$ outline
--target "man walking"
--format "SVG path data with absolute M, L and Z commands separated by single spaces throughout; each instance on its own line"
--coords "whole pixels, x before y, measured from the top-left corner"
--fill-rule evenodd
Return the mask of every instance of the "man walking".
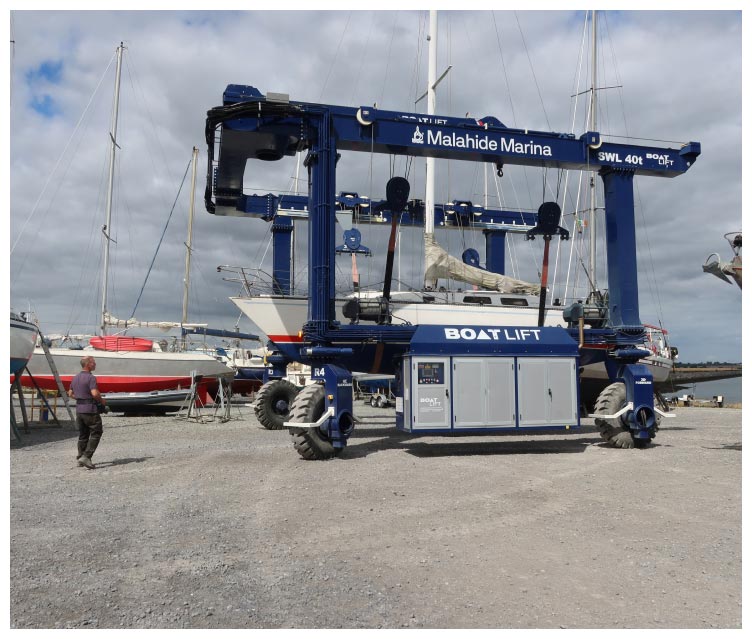
M 95 376 L 92 374 L 96 367 L 95 358 L 87 355 L 80 360 L 82 370 L 72 379 L 68 395 L 76 400 L 77 423 L 79 431 L 77 460 L 79 466 L 94 470 L 95 466 L 91 460 L 101 438 L 103 430 L 102 420 L 99 411 L 99 406 L 104 407 L 105 403 L 98 389 Z

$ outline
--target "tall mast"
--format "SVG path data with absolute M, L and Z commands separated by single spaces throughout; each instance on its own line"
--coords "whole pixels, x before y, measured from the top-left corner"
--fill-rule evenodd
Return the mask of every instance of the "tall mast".
M 596 97 L 597 85 L 597 12 L 592 9 L 591 20 L 592 49 L 591 70 L 591 84 L 589 118 L 588 131 L 596 131 L 597 121 L 597 101 Z M 589 268 L 592 293 L 597 290 L 596 266 L 596 184 L 594 175 L 590 173 L 590 194 L 589 239 L 590 243 L 589 250 Z
M 117 134 L 122 56 L 124 48 L 122 41 L 117 49 L 117 57 L 116 74 L 111 121 L 110 136 L 111 140 L 107 197 L 106 204 L 106 222 L 102 230 L 105 242 L 104 249 L 102 295 L 100 332 L 101 336 L 106 334 L 106 325 L 108 281 L 111 224 L 115 159 L 117 144 Z
M 427 99 L 427 112 L 429 116 L 435 114 L 436 102 L 437 67 L 437 10 L 429 10 L 429 25 L 428 76 Z M 426 162 L 426 186 L 424 215 L 425 219 L 425 235 L 434 235 L 434 203 L 435 161 L 434 157 L 427 157 Z
M 190 265 L 191 259 L 193 226 L 195 197 L 195 192 L 197 169 L 198 151 L 198 147 L 193 147 L 192 158 L 192 170 L 191 185 L 189 203 L 188 232 L 186 247 L 185 267 L 184 276 L 184 285 L 182 311 L 182 324 L 186 324 L 188 319 L 188 302 L 190 278 Z

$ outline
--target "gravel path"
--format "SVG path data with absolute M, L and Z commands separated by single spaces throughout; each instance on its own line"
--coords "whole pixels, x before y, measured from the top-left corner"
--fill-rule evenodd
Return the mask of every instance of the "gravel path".
M 75 466 L 75 429 L 33 427 L 20 444 L 10 439 L 10 625 L 19 628 L 741 628 L 741 410 L 677 408 L 678 417 L 660 429 L 654 446 L 642 451 L 605 448 L 589 419 L 576 432 L 461 438 L 411 437 L 393 428 L 394 410 L 357 405 L 360 423 L 341 458 L 323 462 L 305 462 L 294 452 L 288 432 L 261 430 L 249 407 L 239 407 L 229 423 L 188 421 L 172 418 L 105 416 L 105 432 L 91 472 Z

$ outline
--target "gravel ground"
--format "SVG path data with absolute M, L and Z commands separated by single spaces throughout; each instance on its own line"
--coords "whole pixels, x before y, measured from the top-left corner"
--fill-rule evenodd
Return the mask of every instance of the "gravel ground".
M 741 628 L 741 410 L 681 408 L 646 451 L 605 448 L 589 419 L 576 432 L 460 438 L 412 437 L 393 428 L 394 411 L 357 404 L 360 424 L 340 459 L 309 463 L 297 457 L 287 432 L 261 430 L 249 407 L 235 408 L 231 422 L 105 415 L 105 432 L 91 472 L 75 465 L 75 428 L 33 427 L 20 444 L 10 439 L 10 626 L 21 628 Z

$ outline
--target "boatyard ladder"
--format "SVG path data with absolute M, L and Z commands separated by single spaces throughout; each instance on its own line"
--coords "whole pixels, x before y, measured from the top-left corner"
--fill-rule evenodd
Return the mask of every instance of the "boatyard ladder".
M 49 347 L 44 337 L 40 331 L 39 333 L 40 343 L 43 350 L 49 366 L 57 385 L 58 391 L 63 400 L 65 406 L 71 421 L 75 422 L 75 417 L 71 409 L 68 396 L 63 385 L 53 358 L 50 352 Z

